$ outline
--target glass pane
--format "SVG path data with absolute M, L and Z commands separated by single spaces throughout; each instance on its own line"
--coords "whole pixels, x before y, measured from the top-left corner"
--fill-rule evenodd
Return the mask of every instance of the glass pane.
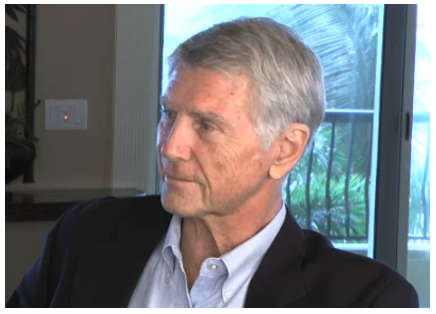
M 369 182 L 375 182 L 375 170 L 372 162 L 374 153 L 373 130 L 378 128 L 373 121 L 377 121 L 380 68 L 381 43 L 383 12 L 384 6 L 367 4 L 363 5 L 345 4 L 337 5 L 303 5 L 289 4 L 251 5 L 165 5 L 164 41 L 163 58 L 168 57 L 178 44 L 192 35 L 217 23 L 242 16 L 249 17 L 261 16 L 270 17 L 291 27 L 318 55 L 324 68 L 327 100 L 327 111 L 325 120 L 321 126 L 312 146 L 308 148 L 304 157 L 288 177 L 283 188 L 283 198 L 294 217 L 302 227 L 316 230 L 328 236 L 337 247 L 364 255 L 373 254 L 369 248 L 372 228 L 370 222 L 374 206 L 372 201 L 374 186 Z M 164 61 L 163 72 L 162 90 L 166 90 L 168 66 Z
M 416 42 L 415 69 L 413 115 L 411 163 L 410 201 L 409 222 L 408 263 L 407 279 L 414 285 L 418 292 L 421 307 L 430 307 L 430 193 L 430 182 L 429 177 L 430 157 L 430 72 L 430 31 L 428 24 L 432 17 L 428 12 L 432 10 L 425 4 L 419 4 L 418 8 Z

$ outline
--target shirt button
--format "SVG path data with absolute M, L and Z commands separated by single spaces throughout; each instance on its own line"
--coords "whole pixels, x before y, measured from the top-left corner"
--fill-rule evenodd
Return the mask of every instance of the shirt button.
M 164 281 L 169 282 L 169 279 L 171 275 L 169 272 L 165 274 L 165 276 L 166 280 Z
M 218 269 L 218 265 L 214 264 L 210 264 L 209 267 L 210 270 L 213 271 L 217 271 Z
M 228 299 L 232 297 L 232 295 L 230 291 L 227 291 L 227 293 L 226 291 L 224 295 L 226 299 Z

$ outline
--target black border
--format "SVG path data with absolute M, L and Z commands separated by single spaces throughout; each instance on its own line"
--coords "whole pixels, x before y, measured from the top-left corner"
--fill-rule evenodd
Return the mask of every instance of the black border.
M 36 18 L 37 4 L 27 4 L 26 29 L 26 80 L 25 103 L 25 117 L 27 129 L 26 128 L 25 134 L 26 138 L 33 141 L 34 137 L 35 111 L 35 85 L 36 51 Z M 34 183 L 34 169 L 33 164 L 27 168 L 23 174 L 23 183 Z

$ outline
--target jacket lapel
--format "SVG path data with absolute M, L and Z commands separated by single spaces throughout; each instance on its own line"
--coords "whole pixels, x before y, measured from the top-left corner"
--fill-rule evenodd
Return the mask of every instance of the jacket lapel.
M 264 307 L 273 308 L 280 307 L 284 307 L 304 296 L 305 292 L 300 268 L 304 249 L 304 237 L 300 228 L 294 219 L 288 214 L 279 232 L 264 257 L 259 267 L 253 277 L 248 288 L 245 307 L 253 307 L 257 308 Z
M 130 217 L 116 224 L 116 238 L 89 246 L 81 253 L 76 272 L 69 307 L 127 307 L 141 275 L 152 252 L 167 230 L 172 216 L 161 209 L 164 214 L 157 217 L 147 217 L 146 221 L 141 217 Z M 301 229 L 292 217 L 288 214 L 278 234 L 265 255 L 248 288 L 245 307 L 284 307 L 304 296 L 305 294 L 300 268 L 304 249 L 304 237 Z

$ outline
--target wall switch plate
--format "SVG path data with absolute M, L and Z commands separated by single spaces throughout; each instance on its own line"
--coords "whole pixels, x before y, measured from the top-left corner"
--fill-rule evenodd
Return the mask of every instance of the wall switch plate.
M 45 100 L 45 130 L 87 130 L 87 99 L 75 99 L 73 100 Z

